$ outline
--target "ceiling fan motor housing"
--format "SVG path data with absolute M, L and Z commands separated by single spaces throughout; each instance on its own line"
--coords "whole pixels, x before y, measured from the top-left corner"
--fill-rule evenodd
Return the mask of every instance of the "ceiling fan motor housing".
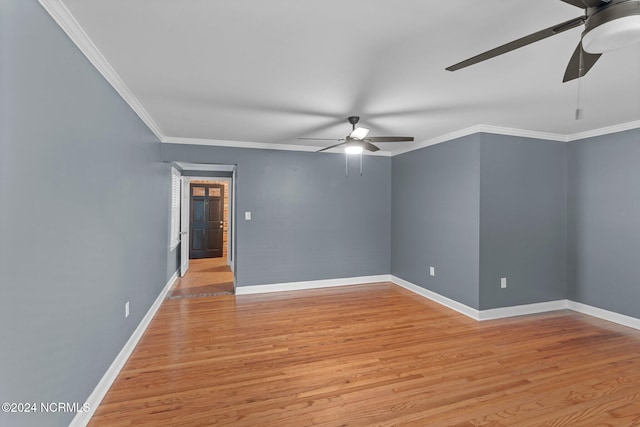
M 598 8 L 592 8 L 588 9 L 588 17 L 586 21 L 586 28 L 582 35 L 582 43 L 585 51 L 592 54 L 608 52 L 640 42 L 640 2 L 636 0 L 622 0 L 620 1 L 612 1 L 611 4 Z

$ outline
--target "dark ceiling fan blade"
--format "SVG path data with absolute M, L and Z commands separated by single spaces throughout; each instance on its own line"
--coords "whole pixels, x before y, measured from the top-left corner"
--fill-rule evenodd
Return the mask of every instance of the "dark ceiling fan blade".
M 560 0 L 571 5 L 584 9 L 588 7 L 596 7 L 603 6 L 609 4 L 613 0 Z
M 364 141 L 369 142 L 375 142 L 379 143 L 390 142 L 410 142 L 414 141 L 414 137 L 396 136 L 385 136 L 381 137 L 368 137 L 364 139 Z
M 613 1 L 611 0 L 582 0 L 582 4 L 583 3 L 588 7 L 598 7 L 606 5 L 611 3 Z
M 575 50 L 570 60 L 564 75 L 563 82 L 567 82 L 582 77 L 587 74 L 601 56 L 601 54 L 590 54 L 583 50 L 582 43 L 580 43 Z
M 345 141 L 345 139 L 333 139 L 321 138 L 303 137 L 299 137 L 296 139 L 301 140 L 308 140 L 327 141 Z
M 379 148 L 376 146 L 368 142 L 361 142 L 363 149 L 373 152 L 379 151 Z
M 521 38 L 480 54 L 461 62 L 446 68 L 449 71 L 455 71 L 495 57 L 511 51 L 525 46 L 584 24 L 586 18 L 583 16 L 578 17 Z
M 320 152 L 328 150 L 334 148 L 344 145 L 345 145 L 344 141 L 343 143 L 341 143 L 331 146 L 318 150 L 315 152 Z

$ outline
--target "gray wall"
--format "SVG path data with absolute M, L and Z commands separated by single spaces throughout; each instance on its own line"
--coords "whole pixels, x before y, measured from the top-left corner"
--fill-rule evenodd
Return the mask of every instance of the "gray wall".
M 35 0 L 3 0 L 1 30 L 2 54 L 0 80 L 0 278 L 0 402 L 85 402 L 167 281 L 171 269 L 167 266 L 170 181 L 169 165 L 161 162 L 159 142 L 39 5 Z M 0 426 L 67 426 L 75 414 L 0 414 Z M 124 319 L 125 301 L 131 302 L 131 316 Z
M 570 143 L 568 168 L 569 184 L 569 298 L 578 302 L 640 318 L 640 202 L 640 129 Z
M 555 142 L 497 135 L 477 134 L 394 157 L 392 161 L 392 274 L 477 309 L 485 309 L 549 301 L 566 298 L 566 145 Z M 504 276 L 508 281 L 508 289 L 501 289 L 500 280 Z M 429 266 L 435 266 L 436 277 L 429 277 Z
M 566 299 L 566 144 L 557 142 L 499 135 L 481 134 L 480 213 L 480 308 L 485 309 Z M 501 289 L 500 281 L 502 277 L 507 277 L 507 289 Z
M 237 164 L 236 199 L 237 206 L 236 285 L 241 286 L 388 274 L 390 269 L 391 181 L 391 159 L 386 157 L 364 156 L 364 176 L 359 175 L 358 165 L 353 157 L 348 177 L 345 177 L 345 155 L 169 144 L 162 144 L 162 157 L 166 161 L 230 164 Z M 252 211 L 252 221 L 244 221 L 245 211 Z
M 479 135 L 474 135 L 393 157 L 392 164 L 392 227 L 391 274 L 477 309 L 479 305 L 478 279 L 479 275 L 479 254 L 480 154 Z M 435 277 L 429 276 L 429 266 L 435 267 Z

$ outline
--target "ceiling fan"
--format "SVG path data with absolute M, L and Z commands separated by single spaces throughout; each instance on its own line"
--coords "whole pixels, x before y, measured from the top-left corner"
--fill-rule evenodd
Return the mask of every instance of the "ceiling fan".
M 455 71 L 500 55 L 579 26 L 585 24 L 585 28 L 580 41 L 570 60 L 564 76 L 563 82 L 573 80 L 584 76 L 594 65 L 603 53 L 625 47 L 640 42 L 640 1 L 636 0 L 560 0 L 564 2 L 585 10 L 585 15 L 567 21 L 521 38 L 488 51 L 446 68 L 450 71 Z
M 409 142 L 414 141 L 414 137 L 395 136 L 367 137 L 369 129 L 362 127 L 355 127 L 360 118 L 357 116 L 350 116 L 347 120 L 352 126 L 352 132 L 342 139 L 308 138 L 301 137 L 297 139 L 306 140 L 333 141 L 339 141 L 340 143 L 318 150 L 317 152 L 325 151 L 337 147 L 344 146 L 346 154 L 359 154 L 366 150 L 372 152 L 380 150 L 373 142 L 379 143 L 394 142 Z

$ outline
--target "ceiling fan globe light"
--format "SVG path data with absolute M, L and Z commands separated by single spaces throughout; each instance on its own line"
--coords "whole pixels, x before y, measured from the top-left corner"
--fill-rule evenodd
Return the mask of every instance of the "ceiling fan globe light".
M 345 148 L 345 153 L 348 154 L 359 154 L 363 152 L 363 147 L 359 145 L 347 145 Z
M 612 51 L 632 45 L 640 42 L 640 15 L 631 15 L 612 20 L 604 23 L 592 29 L 583 36 L 582 41 L 583 48 L 587 53 L 598 54 Z

